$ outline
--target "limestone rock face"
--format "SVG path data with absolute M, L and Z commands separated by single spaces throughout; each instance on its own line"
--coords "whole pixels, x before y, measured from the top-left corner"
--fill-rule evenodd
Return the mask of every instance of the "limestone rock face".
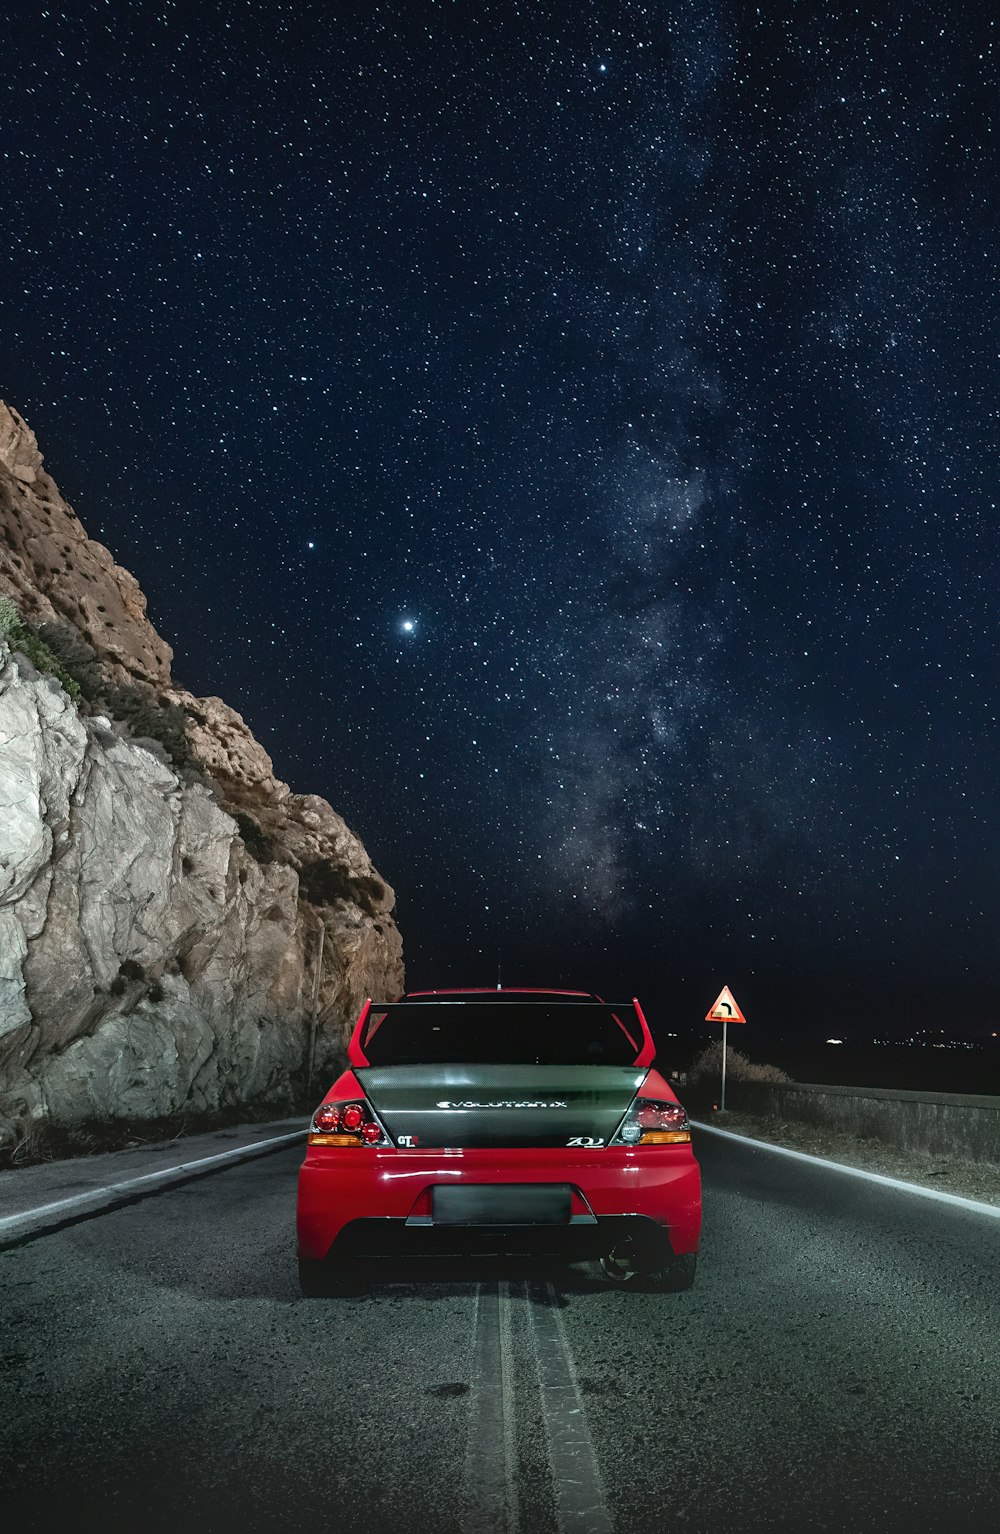
M 396 996 L 403 987 L 401 938 L 392 917 L 394 892 L 376 873 L 361 842 L 322 798 L 291 793 L 239 715 L 217 698 L 196 699 L 170 680 L 171 651 L 150 625 L 139 586 L 83 529 L 44 470 L 35 439 L 19 416 L 0 403 L 0 587 L 83 687 L 79 705 L 18 648 L 18 632 L 0 643 L 0 1140 L 18 1135 L 35 1119 L 140 1118 L 257 1099 L 291 1100 L 313 1066 L 319 1096 L 339 1061 L 343 1040 L 365 995 Z

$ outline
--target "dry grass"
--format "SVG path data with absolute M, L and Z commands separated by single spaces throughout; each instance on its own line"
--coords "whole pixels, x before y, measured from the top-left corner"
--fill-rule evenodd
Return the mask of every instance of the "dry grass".
M 285 1100 L 240 1104 L 211 1111 L 196 1111 L 148 1120 L 95 1120 L 73 1125 L 60 1125 L 47 1120 L 20 1119 L 14 1125 L 14 1136 L 0 1144 L 0 1170 L 10 1170 L 58 1160 L 156 1144 L 250 1123 L 262 1123 L 310 1112 L 316 1104 Z

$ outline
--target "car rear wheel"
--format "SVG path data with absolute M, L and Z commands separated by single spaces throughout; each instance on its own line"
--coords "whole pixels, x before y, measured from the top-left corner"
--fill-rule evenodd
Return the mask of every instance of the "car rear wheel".
M 681 1292 L 691 1289 L 695 1282 L 697 1263 L 697 1253 L 677 1255 L 663 1268 L 652 1276 L 652 1285 L 662 1292 Z
M 615 1249 L 600 1260 L 602 1274 L 612 1285 L 664 1292 L 682 1292 L 691 1288 L 696 1280 L 697 1254 L 693 1253 L 674 1256 L 656 1266 L 636 1260 L 635 1250 L 627 1245 Z

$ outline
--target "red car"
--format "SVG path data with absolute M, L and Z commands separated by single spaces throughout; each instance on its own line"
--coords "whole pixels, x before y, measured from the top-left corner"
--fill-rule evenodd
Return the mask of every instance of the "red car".
M 574 1260 L 599 1259 L 609 1281 L 681 1291 L 694 1282 L 701 1218 L 700 1175 L 685 1111 L 653 1064 L 655 1048 L 639 1001 L 613 1005 L 585 992 L 498 990 L 411 992 L 395 1003 L 365 1002 L 348 1047 L 348 1065 L 313 1116 L 299 1179 L 298 1246 L 302 1291 L 309 1296 L 327 1293 L 352 1273 L 356 1257 L 395 1253 L 538 1253 Z

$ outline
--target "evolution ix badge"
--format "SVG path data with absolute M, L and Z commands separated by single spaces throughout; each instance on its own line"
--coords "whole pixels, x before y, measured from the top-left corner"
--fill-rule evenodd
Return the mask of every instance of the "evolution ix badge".
M 436 1102 L 436 1108 L 447 1110 L 486 1109 L 555 1109 L 569 1107 L 565 1101 L 522 1101 L 508 1100 L 489 1102 L 465 1101 L 446 1101 Z

